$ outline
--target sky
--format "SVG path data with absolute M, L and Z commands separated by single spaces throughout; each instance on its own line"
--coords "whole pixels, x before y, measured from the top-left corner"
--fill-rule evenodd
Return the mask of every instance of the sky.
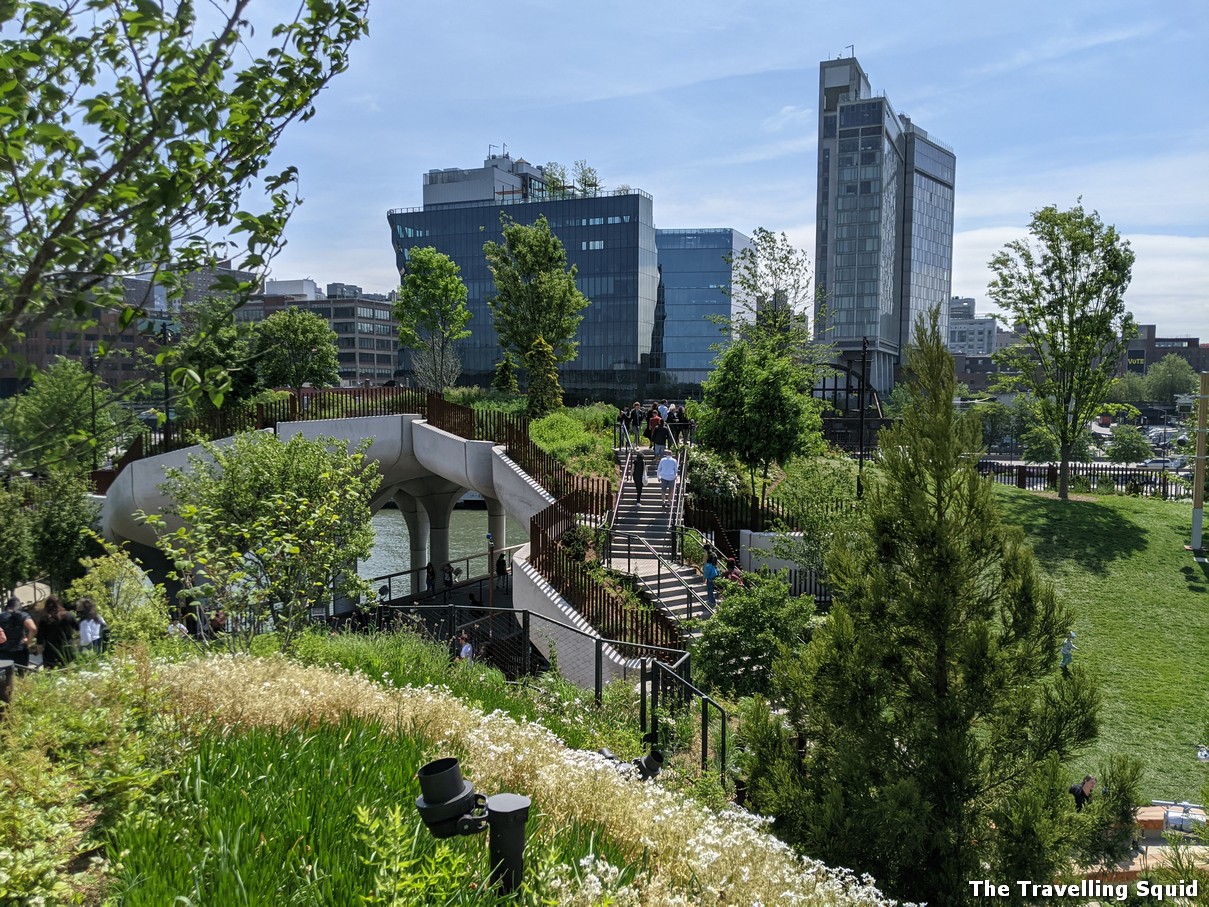
M 652 194 L 657 228 L 732 227 L 750 235 L 757 226 L 784 233 L 814 259 L 819 61 L 856 54 L 875 91 L 957 153 L 953 294 L 977 298 L 979 312 L 994 311 L 986 294 L 990 257 L 1008 241 L 1025 238 L 1032 213 L 1045 205 L 1094 209 L 1129 241 L 1137 256 L 1126 304 L 1140 323 L 1157 323 L 1160 336 L 1196 336 L 1209 343 L 1209 1 L 1175 0 L 1161 4 L 1099 0 L 1022 0 L 1009 4 L 874 0 L 852 5 L 779 0 L 700 0 L 690 5 L 657 0 L 577 4 L 543 0 L 414 2 L 371 0 L 370 36 L 353 47 L 351 64 L 318 99 L 315 118 L 289 128 L 272 162 L 297 166 L 303 203 L 290 222 L 271 277 L 357 284 L 370 292 L 387 292 L 398 284 L 386 215 L 391 208 L 422 205 L 422 175 L 432 168 L 479 167 L 490 152 L 503 150 L 534 163 L 588 161 L 607 188 L 625 184 Z

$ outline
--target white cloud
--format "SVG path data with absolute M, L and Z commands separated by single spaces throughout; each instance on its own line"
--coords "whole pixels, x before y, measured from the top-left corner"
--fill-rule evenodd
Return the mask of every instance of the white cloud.
M 799 129 L 804 128 L 814 134 L 817 122 L 814 108 L 802 108 L 791 105 L 785 105 L 776 114 L 765 119 L 761 124 L 761 128 L 766 132 L 779 132 L 789 128 Z
M 1196 336 L 1209 343 L 1209 237 L 1192 237 L 1158 234 L 1126 233 L 1136 258 L 1126 299 L 1127 306 L 1139 323 L 1154 323 L 1162 336 Z M 991 276 L 987 263 L 1007 242 L 1027 237 L 1027 225 L 983 228 L 956 233 L 954 243 L 953 294 L 960 296 L 975 296 L 980 310 L 993 311 L 994 307 L 987 297 L 986 289 Z
M 1022 48 L 1007 56 L 986 63 L 974 69 L 971 74 L 975 77 L 998 76 L 1059 59 L 1094 48 L 1137 40 L 1154 34 L 1161 29 L 1161 23 L 1147 22 L 1128 27 L 1095 31 L 1067 30 L 1060 34 L 1048 33 L 1046 37 L 1030 47 Z

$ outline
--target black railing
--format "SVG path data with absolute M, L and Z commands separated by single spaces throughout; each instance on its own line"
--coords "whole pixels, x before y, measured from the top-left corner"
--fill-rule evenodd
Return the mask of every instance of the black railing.
M 680 662 L 668 665 L 653 659 L 643 659 L 639 685 L 642 692 L 640 708 L 640 724 L 646 740 L 661 747 L 665 744 L 663 728 L 658 719 L 658 712 L 661 707 L 672 713 L 688 709 L 695 698 L 700 702 L 701 716 L 700 742 L 701 748 L 701 766 L 703 771 L 710 769 L 710 745 L 711 733 L 710 710 L 714 709 L 718 718 L 717 770 L 724 784 L 727 771 L 728 715 L 725 709 L 678 672 L 688 675 L 689 660 L 687 654 Z

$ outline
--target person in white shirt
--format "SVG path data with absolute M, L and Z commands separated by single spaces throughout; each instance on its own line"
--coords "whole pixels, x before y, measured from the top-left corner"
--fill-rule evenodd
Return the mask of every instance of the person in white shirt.
M 468 633 L 463 630 L 459 637 L 461 644 L 460 652 L 457 658 L 458 662 L 473 662 L 473 647 L 469 639 Z
M 672 495 L 678 471 L 678 465 L 675 457 L 666 452 L 659 462 L 657 468 L 657 474 L 660 480 L 662 494 L 665 506 L 671 507 Z
M 179 613 L 175 612 L 171 615 L 171 620 L 167 630 L 169 638 L 186 638 L 190 635 L 187 627 L 180 617 Z
M 106 624 L 103 618 L 99 614 L 94 601 L 88 597 L 82 597 L 77 604 L 77 611 L 79 618 L 79 631 L 80 647 L 83 652 L 89 650 L 100 652 L 103 646 L 103 635 Z

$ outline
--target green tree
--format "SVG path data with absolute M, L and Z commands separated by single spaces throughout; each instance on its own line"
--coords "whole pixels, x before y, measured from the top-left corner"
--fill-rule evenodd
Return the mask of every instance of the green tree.
M 72 468 L 92 463 L 95 450 L 97 463 L 105 463 L 116 441 L 123 413 L 114 403 L 113 394 L 78 360 L 59 357 L 50 367 L 35 374 L 31 386 L 5 404 L 2 411 L 3 433 L 10 458 L 28 468 L 47 469 L 51 467 Z
M 81 559 L 97 552 L 92 532 L 100 511 L 99 504 L 89 496 L 91 491 L 90 483 L 81 472 L 59 469 L 52 472 L 47 482 L 39 491 L 39 503 L 34 512 L 32 532 L 34 563 L 38 574 L 44 577 L 54 593 L 61 594 L 70 583 L 85 573 Z
M 517 380 L 515 363 L 511 353 L 506 350 L 496 366 L 491 385 L 492 390 L 514 395 L 519 389 Z
M 1028 389 L 1036 399 L 1040 418 L 1057 440 L 1060 465 L 1058 496 L 1065 500 L 1069 495 L 1069 465 L 1075 448 L 1088 423 L 1103 410 L 1125 342 L 1135 334 L 1134 322 L 1125 308 L 1124 295 L 1130 281 L 1134 253 L 1112 226 L 1105 226 L 1097 213 L 1087 214 L 1079 204 L 1066 212 L 1051 205 L 1034 213 L 1029 229 L 1035 242 L 1022 239 L 1008 243 L 989 263 L 994 276 L 987 291 L 1021 335 L 1022 343 L 994 354 L 1002 370 L 1001 387 Z
M 189 599 L 205 601 L 211 610 L 222 607 L 235 618 L 228 642 L 237 648 L 249 648 L 252 634 L 272 623 L 282 650 L 287 652 L 314 609 L 327 609 L 337 596 L 370 594 L 368 584 L 355 575 L 355 561 L 369 555 L 373 537 L 369 505 L 380 481 L 376 464 L 364 458 L 368 441 L 351 454 L 342 443 L 323 438 L 309 441 L 298 434 L 285 443 L 273 435 L 256 432 L 237 435 L 230 445 L 204 444 L 205 455 L 191 455 L 188 469 L 169 469 L 163 489 L 174 502 L 170 512 L 180 523 L 173 531 L 162 516 L 148 517 L 159 533 L 157 544 L 168 557 Z
M 533 419 L 538 419 L 562 407 L 563 400 L 561 386 L 558 379 L 557 366 L 553 349 L 540 335 L 534 342 L 525 363 L 530 375 L 526 406 L 526 414 Z
M 813 598 L 791 596 L 784 575 L 752 573 L 745 576 L 745 585 L 721 582 L 720 597 L 715 613 L 703 623 L 701 636 L 694 642 L 692 650 L 693 667 L 704 687 L 714 693 L 736 698 L 758 694 L 768 696 L 770 687 L 772 658 L 783 651 L 800 647 L 809 640 L 811 618 L 815 615 Z
M 1187 360 L 1173 352 L 1149 367 L 1145 376 L 1146 399 L 1160 406 L 1173 406 L 1176 396 L 1196 393 L 1198 382 L 1197 374 Z
M 109 627 L 113 640 L 120 642 L 155 641 L 163 638 L 168 624 L 168 610 L 163 586 L 151 584 L 146 575 L 124 550 L 111 544 L 105 544 L 105 554 L 86 558 L 81 562 L 86 572 L 72 582 L 67 592 L 67 600 L 74 602 L 85 596 L 92 598 Z
M 779 777 L 780 791 L 753 791 L 756 809 L 769 797 L 781 833 L 816 857 L 874 875 L 889 895 L 941 905 L 967 904 L 971 878 L 1003 878 L 1001 866 L 1020 866 L 1022 856 L 1000 832 L 994 817 L 1010 814 L 1013 802 L 1040 786 L 1053 801 L 1063 796 L 1049 760 L 1064 761 L 1097 735 L 1098 695 L 1079 667 L 1066 678 L 1058 670 L 1058 649 L 1071 618 L 1042 577 L 1020 530 L 1000 523 L 991 485 L 977 475 L 981 433 L 977 417 L 954 406 L 954 363 L 945 348 L 936 309 L 918 325 L 908 360 L 911 398 L 898 423 L 881 434 L 879 474 L 865 497 L 856 530 L 844 544 L 832 545 L 827 565 L 836 603 L 806 648 L 775 661 L 774 678 L 803 754 L 799 762 L 766 767 L 763 777 Z
M 26 501 L 26 489 L 23 483 L 15 482 L 10 486 L 0 484 L 0 551 L 4 552 L 0 559 L 0 594 L 6 598 L 17 587 L 31 580 L 34 574 L 31 516 Z
M 542 167 L 545 178 L 547 193 L 554 198 L 562 198 L 567 196 L 571 188 L 571 184 L 566 167 L 560 163 L 551 160 Z
M 486 242 L 484 252 L 495 282 L 495 295 L 488 300 L 501 347 L 523 361 L 527 360 L 536 340 L 541 338 L 550 345 L 557 363 L 572 361 L 578 355 L 578 344 L 574 338 L 589 300 L 575 286 L 576 266 L 568 267 L 566 253 L 562 243 L 551 231 L 544 215 L 531 226 L 520 224 L 501 214 L 504 243 Z
M 572 180 L 579 194 L 586 197 L 590 196 L 594 197 L 600 193 L 601 186 L 597 169 L 587 164 L 586 160 L 581 159 L 574 162 L 572 170 Z
M 466 327 L 472 316 L 466 304 L 468 292 L 457 264 L 447 256 L 430 247 L 413 247 L 408 254 L 407 267 L 394 304 L 394 314 L 399 326 L 400 345 L 414 351 L 412 356 L 413 368 L 422 387 L 438 392 L 455 384 L 462 368 L 456 347 L 457 342 L 470 336 L 471 332 Z
M 703 387 L 704 397 L 698 420 L 698 437 L 704 445 L 725 456 L 733 456 L 748 469 L 752 495 L 756 495 L 756 475 L 759 470 L 766 479 L 773 463 L 785 463 L 795 456 L 823 451 L 819 402 L 810 395 L 806 375 L 788 356 L 766 345 L 752 346 L 742 341 L 727 346 Z
M 293 166 L 258 181 L 283 130 L 292 122 L 311 118 L 318 93 L 348 65 L 349 46 L 366 32 L 368 0 L 303 0 L 294 19 L 276 24 L 251 17 L 251 0 L 234 0 L 199 17 L 193 2 L 134 3 L 100 0 L 83 5 L 15 0 L 0 5 L 0 24 L 9 35 L 0 51 L 0 224 L 0 353 L 37 325 L 65 322 L 92 323 L 94 310 L 120 311 L 125 325 L 138 313 L 125 303 L 121 278 L 160 265 L 157 281 L 180 286 L 190 272 L 231 254 L 225 236 L 241 234 L 246 251 L 237 266 L 250 270 L 264 266 L 278 246 L 284 225 L 297 202 Z M 262 214 L 249 210 L 247 195 L 265 199 Z M 251 293 L 257 281 L 226 288 Z M 260 57 L 249 52 L 255 45 L 268 46 Z
M 175 345 L 176 364 L 191 373 L 192 383 L 208 388 L 208 393 L 200 397 L 196 408 L 206 413 L 225 404 L 238 404 L 248 401 L 259 392 L 260 384 L 253 359 L 253 337 L 255 329 L 251 323 L 236 321 L 234 314 L 237 304 L 231 298 L 210 296 L 199 302 L 182 306 L 180 338 Z
M 254 356 L 260 383 L 267 387 L 289 387 L 300 401 L 303 385 L 319 388 L 339 384 L 336 335 L 327 321 L 314 313 L 295 308 L 287 308 L 276 312 L 257 324 L 254 337 Z
M 1147 437 L 1137 426 L 1122 424 L 1112 426 L 1111 435 L 1111 441 L 1107 451 L 1108 460 L 1115 463 L 1129 463 L 1142 461 L 1152 456 L 1152 447 Z
M 727 292 L 731 299 L 732 316 L 719 320 L 726 337 L 752 347 L 790 356 L 794 363 L 808 372 L 807 379 L 811 386 L 829 363 L 833 350 L 830 345 L 816 342 L 810 327 L 809 312 L 821 303 L 814 290 L 812 270 L 806 252 L 794 246 L 783 232 L 778 234 L 761 227 L 754 231 L 749 244 L 731 259 L 732 280 Z
M 1126 374 L 1116 379 L 1109 388 L 1107 399 L 1111 402 L 1136 404 L 1150 401 L 1149 393 L 1147 389 L 1145 377 L 1134 372 L 1127 372 Z

